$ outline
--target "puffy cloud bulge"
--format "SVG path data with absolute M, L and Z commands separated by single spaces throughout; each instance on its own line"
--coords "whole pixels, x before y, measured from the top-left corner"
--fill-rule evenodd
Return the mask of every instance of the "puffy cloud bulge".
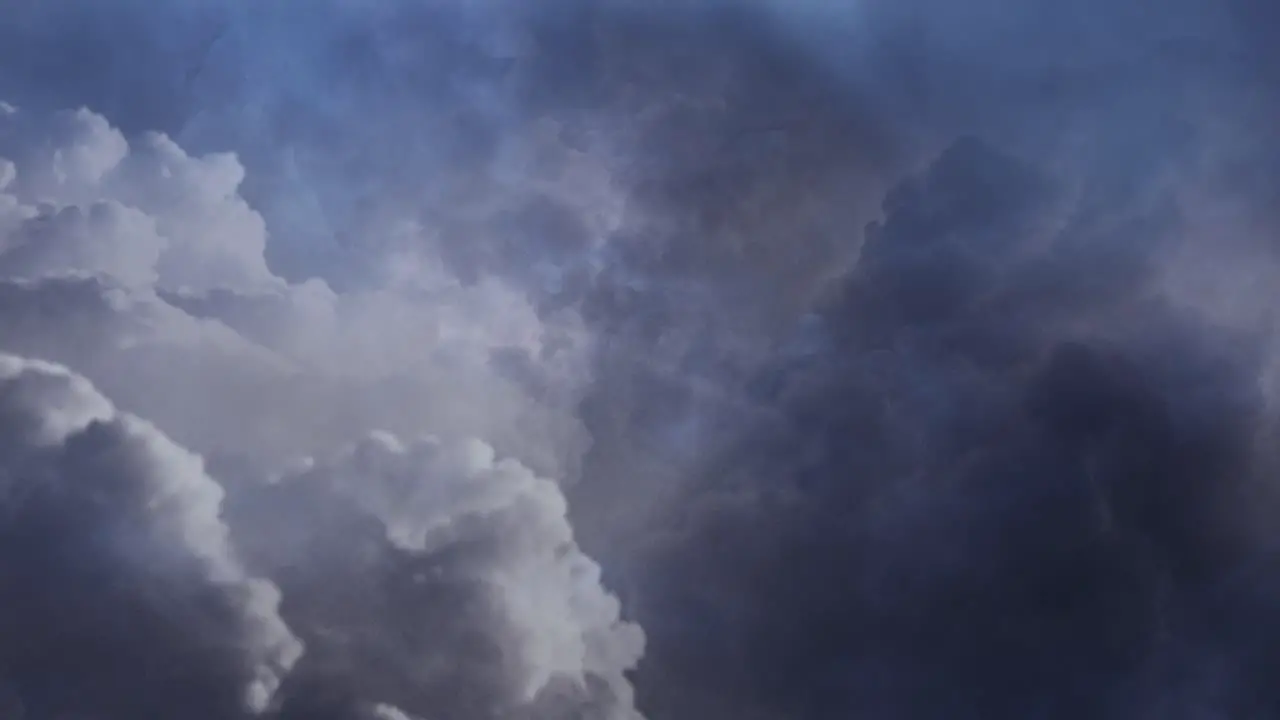
M 1274 11 L 1250 0 L 1029 2 L 461 2 L 155 3 L 60 0 L 0 12 L 0 171 L 0 423 L 9 561 L 1 573 L 0 710 L 15 717 L 404 718 L 1005 718 L 1264 717 L 1276 713 L 1275 349 L 1277 164 Z
M 85 380 L 62 367 L 5 355 L 0 361 L 4 402 L 5 544 L 9 549 L 3 581 L 6 608 L 5 707 L 7 717 L 57 717 L 62 713 L 88 710 L 102 717 L 182 714 L 203 717 L 235 717 L 247 710 L 263 710 L 303 648 L 278 614 L 279 591 L 271 582 L 250 576 L 230 546 L 227 527 L 220 516 L 222 488 L 205 473 L 201 460 L 140 419 L 120 413 Z

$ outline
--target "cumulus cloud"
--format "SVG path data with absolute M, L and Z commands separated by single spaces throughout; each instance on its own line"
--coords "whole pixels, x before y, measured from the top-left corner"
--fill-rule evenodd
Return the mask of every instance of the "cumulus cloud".
M 43 214 L 33 207 L 14 207 L 11 212 L 25 212 L 33 224 L 62 223 L 57 239 L 24 238 L 33 252 L 43 251 L 54 256 L 27 271 L 114 270 L 123 280 L 146 281 L 134 274 L 153 272 L 160 287 L 203 289 L 214 287 L 250 289 L 272 284 L 263 254 L 266 238 L 264 222 L 235 192 L 243 178 L 243 169 L 234 156 L 225 154 L 193 159 L 165 136 L 149 133 L 131 144 L 103 117 L 87 110 L 56 113 L 52 118 L 32 117 L 12 107 L 5 115 L 0 148 L 12 165 L 15 177 L 6 184 L 6 191 L 26 201 L 45 205 Z M 71 203 L 90 203 L 88 222 L 94 223 L 91 233 L 115 230 L 121 237 L 97 243 L 100 255 L 110 254 L 119 265 L 109 269 L 94 264 L 94 259 L 69 256 L 71 249 L 46 246 L 74 242 L 75 209 L 59 215 Z M 121 203 L 135 212 L 133 218 L 120 218 L 109 214 Z M 146 228 L 114 227 L 124 222 L 153 222 L 148 241 Z M 65 262 L 85 259 L 89 264 L 49 265 L 55 258 Z M 179 241 L 161 245 L 154 236 Z M 91 244 L 84 237 L 77 244 Z
M 284 677 L 302 653 L 302 645 L 279 616 L 280 591 L 272 582 L 247 574 L 235 551 L 220 513 L 223 489 L 206 474 L 200 458 L 176 445 L 150 424 L 118 411 L 83 378 L 59 366 L 0 355 L 0 416 L 5 439 L 0 455 L 5 481 L 3 535 L 10 550 L 3 573 L 5 645 L 0 676 L 20 718 L 76 715 L 109 719 L 142 715 L 232 718 L 265 709 Z
M 127 139 L 96 113 L 81 110 L 40 118 L 8 105 L 0 122 L 0 149 L 6 158 L 0 200 L 0 317 L 5 351 L 59 362 L 80 374 L 35 360 L 6 359 L 6 461 L 15 511 L 3 526 L 17 545 L 37 547 L 41 562 L 16 565 L 5 619 L 15 628 L 3 668 L 6 698 L 34 718 L 77 712 L 103 718 L 153 716 L 321 718 L 637 716 L 628 677 L 643 651 L 643 636 L 602 584 L 601 569 L 577 547 L 560 486 L 536 472 L 573 472 L 583 443 L 573 412 L 586 350 L 575 312 L 539 313 L 528 297 L 496 279 L 464 284 L 430 253 L 396 255 L 376 288 L 338 293 L 322 280 L 289 283 L 267 269 L 265 221 L 236 193 L 245 171 L 232 155 L 190 156 L 163 134 Z M 231 493 L 226 525 L 221 512 L 223 490 L 192 451 L 211 455 Z M 380 431 L 335 459 L 332 450 L 376 429 Z M 160 428 L 114 408 L 92 385 Z M 403 445 L 384 429 L 430 439 Z M 319 456 L 300 472 L 298 456 Z
M 228 493 L 225 524 L 246 568 L 281 588 L 280 616 L 307 648 L 273 696 L 272 713 L 287 719 L 628 716 L 640 638 L 603 586 L 614 585 L 647 632 L 634 692 L 648 717 L 1161 717 L 1272 714 L 1275 388 L 1274 314 L 1276 170 L 1273 13 L 1254 0 L 1025 3 L 554 0 L 543 2 L 102 3 L 61 0 L 13 8 L 0 28 L 0 93 L 18 102 L 0 117 L 0 350 L 60 361 L 209 461 Z
M 0 359 L 0 418 L 7 440 L 0 454 L 7 481 L 4 535 L 24 553 L 11 558 L 4 575 L 6 646 L 0 679 L 19 717 L 54 717 L 73 712 L 108 720 L 146 714 L 231 719 L 268 711 L 276 717 L 402 718 L 415 711 L 426 717 L 556 717 L 589 710 L 589 717 L 636 718 L 627 673 L 643 653 L 643 634 L 620 618 L 620 603 L 600 586 L 600 569 L 576 547 L 559 487 L 512 460 L 501 460 L 480 440 L 451 446 L 431 437 L 408 446 L 379 433 L 326 462 L 313 461 L 270 483 L 229 471 L 237 481 L 223 513 L 224 492 L 197 456 L 178 446 L 147 422 L 119 412 L 84 379 L 59 366 L 3 355 Z
M 267 237 L 263 220 L 235 193 L 244 171 L 233 156 L 190 157 L 164 136 L 148 135 L 131 145 L 101 117 L 86 111 L 57 114 L 46 124 L 13 109 L 0 121 L 13 157 L 3 196 L 1 280 L 10 299 L 0 311 L 8 348 L 66 363 L 84 372 L 126 407 L 160 423 L 177 438 L 200 451 L 227 450 L 281 456 L 306 453 L 346 441 L 373 426 L 412 433 L 429 431 L 452 438 L 481 434 L 551 473 L 571 472 L 582 432 L 565 408 L 573 400 L 584 340 L 573 315 L 540 318 L 524 296 L 495 281 L 468 287 L 427 261 L 406 254 L 389 261 L 385 280 L 376 289 L 338 294 L 320 279 L 292 284 L 268 272 L 263 252 Z M 531 378 L 515 376 L 489 359 L 497 351 L 538 368 Z M 543 402 L 529 402 L 527 384 L 537 381 Z M 219 413 L 196 410 L 222 404 Z
M 379 432 L 329 461 L 320 460 L 236 498 L 228 516 L 250 559 L 285 588 L 285 617 L 306 630 L 309 652 L 299 669 L 299 682 L 333 683 L 356 698 L 373 697 L 407 711 L 433 717 L 552 717 L 594 706 L 591 717 L 633 718 L 632 690 L 624 673 L 634 666 L 644 648 L 640 629 L 621 620 L 618 600 L 601 588 L 600 568 L 576 547 L 560 488 L 515 461 L 496 459 L 493 449 L 479 440 L 449 446 L 432 437 L 406 444 Z M 328 593 L 321 588 L 337 586 L 348 589 Z

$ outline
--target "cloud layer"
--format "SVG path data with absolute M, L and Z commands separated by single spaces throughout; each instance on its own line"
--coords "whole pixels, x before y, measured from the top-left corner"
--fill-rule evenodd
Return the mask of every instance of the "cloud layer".
M 1271 354 L 1259 327 L 1220 326 L 1163 294 L 1160 259 L 1185 238 L 1160 202 L 1137 214 L 1073 206 L 1063 222 L 1044 225 L 1058 199 L 1050 185 L 1020 162 L 968 139 L 948 149 L 928 171 L 893 192 L 837 302 L 823 313 L 831 346 L 825 353 L 782 366 L 761 378 L 760 398 L 778 412 L 707 466 L 703 482 L 683 502 L 685 517 L 649 560 L 651 607 L 642 618 L 701 616 L 703 640 L 697 644 L 665 639 L 693 627 L 650 622 L 654 667 L 670 671 L 653 691 L 659 699 L 678 686 L 715 714 L 733 714 L 737 688 L 752 687 L 746 705 L 780 716 L 835 717 L 858 711 L 893 717 L 1141 717 L 1271 711 L 1278 699 L 1256 681 L 1272 664 L 1269 605 L 1274 602 L 1274 405 L 1264 386 Z M 1257 633 L 1249 638 L 1223 626 L 1226 617 Z
M 280 720 L 494 718 L 1024 718 L 1245 717 L 1275 715 L 1275 514 L 1277 169 L 1274 12 L 1250 0 L 1029 2 L 612 0 L 256 3 L 57 0 L 7 10 L 0 37 L 0 143 L 0 351 L 38 360 L 12 360 L 13 448 L 1 469 L 39 509 L 1 525 L 50 555 L 19 581 L 56 599 L 0 614 L 7 627 L 32 631 L 4 661 L 0 701 L 33 717 L 243 716 L 255 709 Z M 165 686 L 208 699 L 192 711 L 150 684 L 156 666 Z M 109 587 L 109 606 L 84 607 L 82 588 Z M 53 635 L 54 618 L 84 617 L 72 635 Z

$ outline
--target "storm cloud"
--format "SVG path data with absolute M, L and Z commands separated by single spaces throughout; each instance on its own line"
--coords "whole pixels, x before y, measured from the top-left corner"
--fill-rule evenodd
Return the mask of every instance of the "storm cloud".
M 1159 259 L 1178 236 L 1161 203 L 1137 217 L 1068 215 L 1065 224 L 1036 229 L 1054 202 L 1047 185 L 1017 161 L 967 139 L 948 149 L 923 176 L 900 187 L 864 246 L 858 267 L 822 317 L 829 330 L 829 350 L 764 374 L 757 397 L 777 412 L 705 466 L 698 488 L 682 499 L 680 529 L 650 557 L 652 604 L 641 617 L 697 615 L 709 628 L 650 623 L 653 668 L 672 667 L 655 695 L 687 681 L 720 712 L 733 713 L 730 688 L 752 688 L 748 705 L 782 715 L 833 717 L 855 712 L 912 717 L 1121 717 L 1266 712 L 1278 701 L 1262 682 L 1275 658 L 1268 654 L 1275 513 L 1272 401 L 1265 389 L 1271 350 L 1255 328 L 1224 328 L 1162 296 Z M 664 640 L 664 633 L 699 633 L 696 644 Z M 670 662 L 653 656 L 670 647 Z
M 3 582 L 6 609 L 3 671 L 8 717 L 58 717 L 82 712 L 107 719 L 141 714 L 225 718 L 265 709 L 281 680 L 300 656 L 303 647 L 278 615 L 279 591 L 271 582 L 247 575 L 228 539 L 228 529 L 219 516 L 222 488 L 206 475 L 199 458 L 178 447 L 147 423 L 117 412 L 87 381 L 58 366 L 6 356 L 0 359 L 3 405 L 5 498 L 4 544 L 8 549 Z
M 14 548 L 0 668 L 0 710 L 30 718 L 172 716 L 306 720 L 486 718 L 1017 718 L 1252 717 L 1276 714 L 1276 378 L 1273 317 L 1280 272 L 1274 239 L 1277 169 L 1274 12 L 1254 2 L 743 1 L 363 2 L 269 3 L 58 0 L 0 10 L 0 238 L 0 348 L 6 359 L 4 473 L 14 487 L 1 533 Z

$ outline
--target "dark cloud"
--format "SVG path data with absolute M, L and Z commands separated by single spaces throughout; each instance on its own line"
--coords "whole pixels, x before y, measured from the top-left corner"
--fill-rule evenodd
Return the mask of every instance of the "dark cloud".
M 1136 217 L 1079 206 L 1059 227 L 1038 228 L 1055 202 L 1051 184 L 1021 163 L 972 140 L 961 140 L 924 174 L 891 192 L 839 301 L 823 312 L 835 349 L 777 373 L 765 398 L 785 419 L 752 432 L 705 471 L 706 481 L 681 503 L 684 528 L 650 559 L 638 610 L 652 640 L 640 697 L 656 716 L 685 717 L 688 693 L 709 698 L 701 718 L 763 709 L 765 716 L 838 717 L 856 711 L 889 717 L 1146 717 L 1196 711 L 1274 713 L 1278 699 L 1258 680 L 1272 665 L 1263 640 L 1223 630 L 1226 606 L 1235 624 L 1268 633 L 1273 533 L 1266 527 L 1276 505 L 1266 456 L 1268 403 L 1260 388 L 1266 351 L 1249 336 L 1208 324 L 1158 296 L 1159 259 L 1177 239 L 1177 223 L 1160 202 Z M 1221 681 L 1183 685 L 1179 673 L 1208 673 L 1218 662 L 1230 668 Z M 699 618 L 699 631 L 665 618 Z
M 277 589 L 245 573 L 227 540 L 227 529 L 218 515 L 222 489 L 204 473 L 201 462 L 142 421 L 118 414 L 87 382 L 60 367 L 0 357 L 0 424 L 3 428 L 4 519 L 0 533 L 8 552 L 0 578 L 4 604 L 0 676 L 13 718 L 179 716 L 228 720 L 262 709 L 303 648 L 276 615 Z
M 640 708 L 649 718 L 1245 716 L 1275 714 L 1271 492 L 1276 366 L 1271 345 L 1275 279 L 1274 13 L 1260 2 L 821 2 L 323 2 L 301 5 L 57 1 L 14 8 L 0 30 L 0 92 L 30 114 L 0 117 L 0 346 L 64 362 L 189 446 L 227 455 L 228 530 L 252 571 L 280 585 L 282 617 L 309 648 L 274 698 L 279 718 L 627 717 L 639 639 L 601 585 L 617 586 L 650 638 L 635 678 Z M 530 467 L 565 476 L 564 492 L 521 467 L 457 473 L 382 435 L 333 460 L 331 448 L 380 428 L 448 436 L 440 448 L 477 433 Z M 93 673 L 74 663 L 40 670 L 88 684 L 79 711 L 174 715 L 165 694 L 110 695 L 141 676 Z M 209 717 L 231 717 L 242 655 L 209 653 Z M 156 634 L 143 660 L 199 651 L 206 636 Z M 0 703 L 45 702 L 44 675 L 0 690 Z M 256 482 L 300 451 L 320 459 L 274 484 Z M 134 566 L 91 556 L 134 589 Z M 113 634 L 99 645 L 123 654 L 136 638 Z M 152 612 L 126 592 L 119 614 Z M 420 544 L 442 527 L 450 542 Z
M 688 140 L 675 119 L 645 127 L 638 166 L 648 173 L 628 197 L 654 261 L 631 249 L 613 267 L 626 281 L 602 284 L 587 308 L 612 339 L 583 412 L 596 443 L 575 500 L 588 541 L 625 577 L 631 606 L 652 640 L 638 680 L 642 707 L 656 717 L 820 717 L 865 713 L 893 717 L 1162 715 L 1169 707 L 1268 708 L 1265 642 L 1224 630 L 1217 619 L 1229 605 L 1241 626 L 1266 627 L 1266 607 L 1270 460 L 1263 450 L 1271 433 L 1269 325 L 1245 318 L 1241 308 L 1270 295 L 1242 284 L 1246 264 L 1273 278 L 1276 258 L 1264 248 L 1270 227 L 1206 220 L 1206 208 L 1234 202 L 1253 218 L 1268 214 L 1270 140 L 1255 114 L 1276 104 L 1257 54 L 1266 47 L 1233 7 L 1189 2 L 1151 14 L 1138 2 L 1112 8 L 870 3 L 844 45 L 823 44 L 813 24 L 777 25 L 748 48 L 754 59 L 787 52 L 806 77 L 838 78 L 825 91 L 899 147 L 884 176 L 923 148 L 946 146 L 935 164 L 885 193 L 881 222 L 858 232 L 876 163 L 842 154 L 878 136 L 815 133 L 817 157 L 783 143 L 773 164 L 736 159 L 728 183 L 689 184 L 688 177 L 714 178 L 721 156 Z M 821 275 L 803 275 L 804 300 L 784 311 L 791 253 L 814 252 L 829 265 L 843 250 L 859 258 L 826 303 Z M 791 199 L 757 216 L 751 187 L 804 190 L 818 217 L 835 220 L 829 256 Z M 757 110 L 728 101 L 699 117 L 716 139 Z M 730 59 L 732 68 L 752 68 L 751 96 L 785 98 L 797 83 Z M 846 181 L 845 194 L 808 191 L 791 167 Z M 751 227 L 741 235 L 771 252 L 754 276 L 749 248 L 716 239 L 737 236 L 740 222 Z M 1229 266 L 1205 295 L 1171 283 L 1170 274 L 1204 278 Z M 1032 162 L 1009 158 L 991 146 L 1012 148 Z M 1196 266 L 1169 269 L 1189 252 Z M 1187 672 L 1215 679 L 1184 684 Z

